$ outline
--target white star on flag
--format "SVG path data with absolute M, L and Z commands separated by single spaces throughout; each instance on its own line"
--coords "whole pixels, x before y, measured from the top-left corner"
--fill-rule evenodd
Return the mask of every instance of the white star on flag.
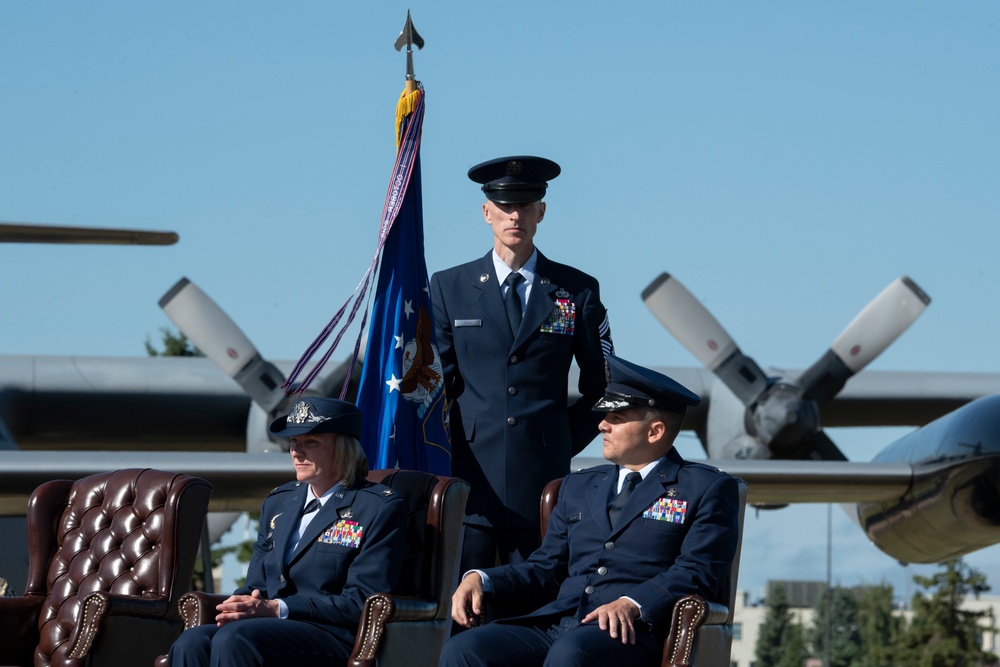
M 389 386 L 389 391 L 391 394 L 393 390 L 400 391 L 401 379 L 395 378 L 394 374 L 391 374 L 391 379 L 385 383 Z
M 404 312 L 408 320 L 410 315 L 414 313 L 412 306 L 412 300 L 404 301 Z
M 394 336 L 396 343 L 394 350 L 395 349 L 402 349 L 403 347 L 403 338 L 404 337 L 402 335 Z

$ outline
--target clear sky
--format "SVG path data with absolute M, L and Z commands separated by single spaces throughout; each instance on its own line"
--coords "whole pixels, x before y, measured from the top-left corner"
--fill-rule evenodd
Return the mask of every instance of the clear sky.
M 926 314 L 870 367 L 884 370 L 1000 371 L 1000 268 L 1000 4 L 990 1 L 942 2 L 587 2 L 200 2 L 95 2 L 0 3 L 0 220 L 175 230 L 182 240 L 168 248 L 0 245 L 0 352 L 8 354 L 143 355 L 143 341 L 169 323 L 156 301 L 183 275 L 210 293 L 270 359 L 295 359 L 353 288 L 371 259 L 393 155 L 393 113 L 405 71 L 405 56 L 392 48 L 409 8 L 427 47 L 413 56 L 417 75 L 427 90 L 422 156 L 428 269 L 432 272 L 486 253 L 491 239 L 480 213 L 481 193 L 464 175 L 471 164 L 506 154 L 540 154 L 560 162 L 564 172 L 551 186 L 537 244 L 549 256 L 598 276 L 620 355 L 652 366 L 689 366 L 697 363 L 647 312 L 638 295 L 662 270 L 677 276 L 709 307 L 747 353 L 764 366 L 800 368 L 812 363 L 863 306 L 894 278 L 907 273 L 934 299 Z M 741 586 L 758 593 L 767 577 L 825 578 L 826 506 L 800 506 L 748 518 Z M 905 595 L 910 573 L 873 547 L 839 510 L 834 515 L 834 579 L 844 584 L 887 580 Z M 907 429 L 840 429 L 830 434 L 853 460 L 866 460 Z M 1000 552 L 996 546 L 969 558 L 1000 590 Z M 699 451 L 691 440 L 679 446 L 690 457 Z

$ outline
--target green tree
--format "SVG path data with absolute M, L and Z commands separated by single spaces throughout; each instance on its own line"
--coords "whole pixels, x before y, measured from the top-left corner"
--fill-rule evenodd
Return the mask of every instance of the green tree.
M 170 356 L 199 357 L 204 356 L 202 352 L 195 347 L 184 334 L 178 331 L 176 333 L 168 327 L 162 327 L 161 330 L 162 351 L 155 349 L 148 335 L 145 342 L 146 353 L 151 357 L 160 356 Z
M 758 638 L 755 648 L 755 656 L 758 667 L 800 667 L 806 656 L 805 643 L 800 626 L 794 622 L 786 592 L 783 586 L 775 585 L 770 589 L 766 604 L 765 618 L 759 630 Z
M 782 644 L 780 648 L 778 661 L 774 667 L 801 667 L 809 656 L 804 632 L 801 625 L 794 622 L 786 626 L 782 640 Z
M 825 660 L 826 652 L 826 629 L 828 601 L 830 601 L 830 617 L 831 621 L 830 634 L 830 667 L 854 667 L 861 654 L 861 640 L 858 624 L 858 609 L 856 593 L 853 589 L 848 589 L 837 586 L 823 592 L 815 608 L 814 621 L 808 633 L 809 642 L 813 649 L 813 655 Z
M 893 587 L 886 582 L 876 586 L 865 586 L 857 588 L 857 617 L 861 651 L 854 667 L 892 667 L 896 664 L 892 647 L 898 643 L 902 625 L 901 619 L 893 614 Z
M 979 622 L 987 613 L 961 609 L 965 600 L 971 594 L 977 597 L 990 589 L 983 574 L 958 559 L 943 564 L 943 570 L 930 577 L 914 576 L 913 581 L 928 593 L 916 592 L 912 599 L 913 616 L 897 645 L 895 665 L 918 667 L 975 667 L 998 664 L 996 656 L 981 649 Z

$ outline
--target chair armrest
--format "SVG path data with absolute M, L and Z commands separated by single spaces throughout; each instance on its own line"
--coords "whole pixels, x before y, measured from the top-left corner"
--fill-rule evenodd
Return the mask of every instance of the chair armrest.
M 375 660 L 388 622 L 436 621 L 438 611 L 438 602 L 416 597 L 377 593 L 368 597 L 364 603 L 353 650 L 348 663 L 349 667 L 372 667 L 376 664 Z
M 150 597 L 114 595 L 104 591 L 96 591 L 86 596 L 80 608 L 75 637 L 69 654 L 69 658 L 80 659 L 88 654 L 101 621 L 105 616 L 125 616 L 161 619 L 165 617 L 169 607 L 169 603 L 166 597 Z
M 426 621 L 432 621 L 437 619 L 438 609 L 438 602 L 416 597 L 396 595 L 388 595 L 393 602 L 394 610 L 387 620 L 391 622 Z
M 184 623 L 184 631 L 197 626 L 214 623 L 217 615 L 216 607 L 230 597 L 224 594 L 211 594 L 199 591 L 191 591 L 181 596 L 178 602 L 179 613 Z
M 28 595 L 15 597 L 0 597 L 0 637 L 4 638 L 0 643 L 0 664 L 11 665 L 33 664 L 33 655 L 39 643 L 38 618 L 45 599 L 44 595 Z
M 691 663 L 691 657 L 697 630 L 707 620 L 709 604 L 702 597 L 695 595 L 687 595 L 679 600 L 675 605 L 672 613 L 670 629 L 664 647 L 661 667 L 689 667 Z
M 376 663 L 376 657 L 388 619 L 395 611 L 395 604 L 392 596 L 384 593 L 377 593 L 370 596 L 365 600 L 352 653 L 347 663 L 349 667 L 374 667 Z
M 726 625 L 729 621 L 730 610 L 727 605 L 715 602 L 708 602 L 707 616 L 702 625 Z

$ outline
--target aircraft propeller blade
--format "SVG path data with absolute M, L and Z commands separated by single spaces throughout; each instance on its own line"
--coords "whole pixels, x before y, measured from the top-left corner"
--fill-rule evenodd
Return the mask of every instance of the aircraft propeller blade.
M 0 243 L 41 243 L 64 244 L 101 244 L 124 245 L 172 245 L 180 239 L 176 232 L 105 228 L 95 228 L 4 222 L 0 222 Z
M 829 401 L 842 389 L 849 378 L 862 369 L 890 345 L 925 309 L 931 299 L 906 275 L 894 281 L 868 304 L 836 339 L 827 353 L 796 380 L 782 377 L 769 378 L 753 360 L 743 353 L 714 317 L 681 283 L 664 272 L 642 292 L 642 299 L 658 319 L 675 337 L 728 387 L 746 407 L 739 428 L 724 429 L 729 441 L 718 448 L 706 443 L 710 456 L 721 450 L 739 458 L 758 457 L 765 452 L 778 459 L 848 460 L 820 426 L 819 407 Z
M 866 366 L 887 348 L 922 314 L 930 302 L 930 297 L 909 277 L 903 276 L 893 281 L 861 311 L 835 340 L 828 351 L 815 363 L 800 376 L 799 382 L 803 389 L 805 398 L 822 405 L 829 401 L 841 390 L 848 379 Z
M 644 303 L 670 333 L 703 364 L 720 378 L 745 405 L 751 405 L 767 387 L 768 379 L 756 362 L 742 352 L 728 333 L 703 305 L 680 281 L 666 273 L 662 273 L 641 293 Z
M 286 378 L 271 362 L 264 360 L 249 339 L 229 316 L 202 290 L 186 278 L 181 278 L 159 301 L 160 306 L 175 325 L 211 360 L 244 389 L 254 402 L 271 415 L 285 399 L 285 392 L 280 388 Z

